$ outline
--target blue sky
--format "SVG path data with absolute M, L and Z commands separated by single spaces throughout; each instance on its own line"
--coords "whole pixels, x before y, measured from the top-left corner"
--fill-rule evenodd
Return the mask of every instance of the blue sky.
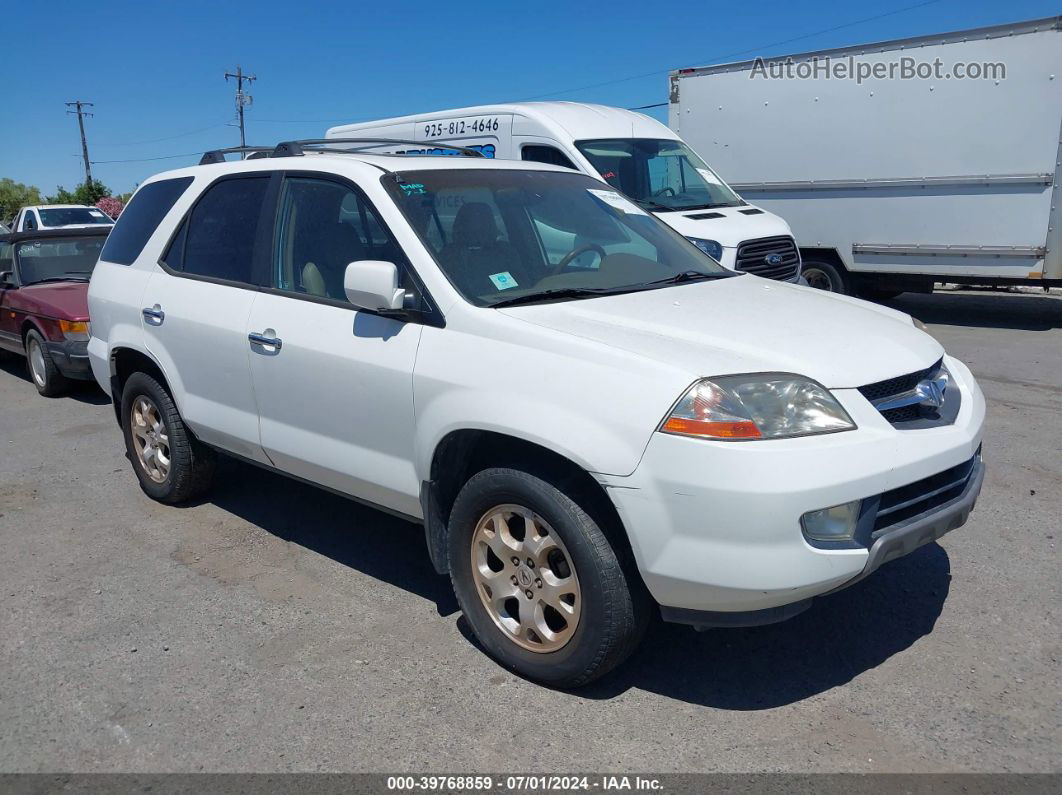
M 118 193 L 157 171 L 194 163 L 196 155 L 160 160 L 142 160 L 237 144 L 232 87 L 222 77 L 238 63 L 258 76 L 248 117 L 248 143 L 272 143 L 280 139 L 319 136 L 331 124 L 489 102 L 555 98 L 630 107 L 667 101 L 667 69 L 1011 22 L 1062 13 L 1062 3 L 1043 0 L 886 0 L 876 5 L 838 1 L 681 4 L 625 0 L 585 3 L 536 0 L 532 3 L 466 0 L 401 11 L 392 3 L 184 2 L 20 3 L 5 11 L 0 64 L 6 102 L 0 115 L 0 174 L 51 192 L 58 183 L 71 189 L 83 179 L 76 119 L 65 114 L 65 101 L 80 99 L 95 102 L 95 116 L 86 121 L 92 161 L 139 160 L 119 163 L 97 162 L 92 173 Z

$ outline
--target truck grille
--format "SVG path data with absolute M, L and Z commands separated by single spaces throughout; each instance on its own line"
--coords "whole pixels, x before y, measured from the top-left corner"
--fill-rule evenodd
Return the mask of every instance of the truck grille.
M 775 280 L 793 280 L 799 272 L 800 258 L 794 240 L 786 236 L 779 236 L 748 241 L 739 244 L 737 251 L 736 270 Z M 768 263 L 768 258 L 778 261 Z

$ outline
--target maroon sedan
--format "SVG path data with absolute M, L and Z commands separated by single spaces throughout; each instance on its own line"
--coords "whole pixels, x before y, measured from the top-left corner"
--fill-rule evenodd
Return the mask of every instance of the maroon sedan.
M 0 349 L 26 356 L 32 381 L 42 396 L 56 396 L 69 387 L 71 380 L 92 380 L 87 354 L 89 331 L 87 300 L 88 281 L 111 227 L 33 231 L 0 235 Z

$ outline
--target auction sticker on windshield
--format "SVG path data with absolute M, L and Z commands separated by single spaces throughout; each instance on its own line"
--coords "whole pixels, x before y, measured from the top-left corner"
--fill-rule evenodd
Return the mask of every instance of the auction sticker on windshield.
M 647 213 L 630 201 L 615 191 L 595 189 L 587 189 L 588 193 L 610 206 L 628 214 L 634 214 L 647 215 Z

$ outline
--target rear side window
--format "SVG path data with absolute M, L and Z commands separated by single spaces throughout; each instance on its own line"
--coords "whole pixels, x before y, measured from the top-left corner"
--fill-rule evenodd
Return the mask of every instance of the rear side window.
M 147 241 L 161 221 L 192 182 L 192 177 L 184 177 L 176 179 L 163 180 L 146 185 L 135 194 L 110 233 L 101 255 L 101 260 L 130 266 L 140 254 Z
M 37 228 L 36 220 L 32 211 L 26 211 L 24 216 L 23 231 L 36 230 Z
M 206 190 L 192 209 L 165 255 L 164 262 L 171 269 L 191 275 L 242 283 L 253 283 L 254 251 L 262 207 L 270 180 L 269 174 L 258 177 L 226 179 L 216 183 Z
M 525 145 L 521 151 L 523 161 L 539 162 L 578 170 L 571 161 L 563 152 L 554 147 L 546 145 Z

